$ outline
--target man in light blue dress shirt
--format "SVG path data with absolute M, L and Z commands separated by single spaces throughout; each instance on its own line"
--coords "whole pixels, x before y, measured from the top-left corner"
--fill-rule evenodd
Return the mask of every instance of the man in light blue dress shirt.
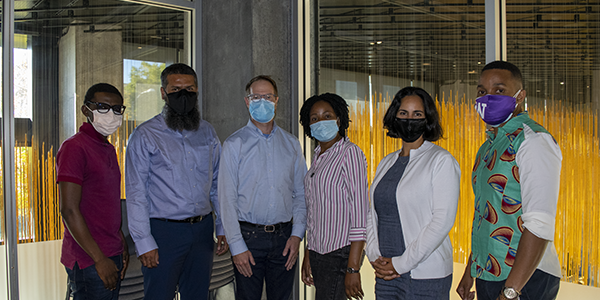
M 262 75 L 254 78 L 247 84 L 245 101 L 251 117 L 247 125 L 234 133 L 224 142 L 220 162 L 218 194 L 223 224 L 235 266 L 238 299 L 260 299 L 263 289 L 263 281 L 266 285 L 267 299 L 272 300 L 280 299 L 287 300 L 291 293 L 294 280 L 299 244 L 305 233 L 306 221 L 306 211 L 303 180 L 306 172 L 306 165 L 298 138 L 278 127 L 273 120 L 278 100 L 276 82 L 269 77 Z
M 144 280 L 145 299 L 174 299 L 177 286 L 182 299 L 207 299 L 211 272 L 214 246 L 213 233 L 213 210 L 216 214 L 215 225 L 218 238 L 218 254 L 224 254 L 228 248 L 218 211 L 217 183 L 221 146 L 213 126 L 200 118 L 197 95 L 197 77 L 193 69 L 184 64 L 173 64 L 163 70 L 161 77 L 161 94 L 166 103 L 161 113 L 137 127 L 129 139 L 126 156 L 126 191 L 129 229 L 142 265 Z

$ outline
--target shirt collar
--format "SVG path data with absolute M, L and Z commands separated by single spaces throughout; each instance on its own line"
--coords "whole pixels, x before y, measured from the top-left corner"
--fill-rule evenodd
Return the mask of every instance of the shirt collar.
M 250 128 L 250 130 L 260 136 L 264 136 L 262 131 L 253 123 L 251 119 L 250 118 L 246 126 Z M 270 134 L 269 133 L 269 137 L 275 133 L 278 129 L 278 127 L 275 121 L 273 121 L 273 128 Z
M 434 144 L 429 141 L 425 140 L 421 146 L 419 148 L 415 149 L 411 149 L 409 153 L 409 156 L 414 157 L 416 157 L 420 155 L 428 150 L 433 147 Z M 401 149 L 397 151 L 399 153 L 403 150 Z
M 337 152 L 342 146 L 344 144 L 348 141 L 349 141 L 349 139 L 346 135 L 345 137 L 343 137 L 328 149 L 326 152 L 328 151 L 333 152 Z M 319 155 L 321 150 L 320 144 L 318 144 L 314 151 L 314 153 L 315 155 Z
M 84 122 L 79 129 L 79 131 L 91 137 L 99 142 L 104 143 L 108 143 L 108 142 L 104 136 L 96 131 L 92 124 L 88 123 L 89 122 Z
M 515 131 L 519 128 L 521 128 L 525 120 L 529 119 L 529 115 L 526 111 L 520 113 L 509 120 L 501 127 L 498 127 L 498 128 L 496 136 L 499 134 L 506 135 Z M 488 139 L 492 140 L 496 138 L 495 137 L 493 131 L 489 130 L 486 131 L 486 132 Z

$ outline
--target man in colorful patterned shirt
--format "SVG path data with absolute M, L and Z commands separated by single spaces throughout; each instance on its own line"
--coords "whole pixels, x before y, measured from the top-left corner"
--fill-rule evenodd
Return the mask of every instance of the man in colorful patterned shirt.
M 548 131 L 531 119 L 524 109 L 524 102 L 526 95 L 520 70 L 512 64 L 504 61 L 495 61 L 485 66 L 482 71 L 477 89 L 476 109 L 486 125 L 487 139 L 478 151 L 472 173 L 472 183 L 475 196 L 475 210 L 472 232 L 472 253 L 457 291 L 462 299 L 473 299 L 475 293 L 470 291 L 475 276 L 478 300 L 493 299 L 518 299 L 521 294 L 524 299 L 554 299 L 558 293 L 561 270 L 553 242 L 562 156 L 560 148 Z

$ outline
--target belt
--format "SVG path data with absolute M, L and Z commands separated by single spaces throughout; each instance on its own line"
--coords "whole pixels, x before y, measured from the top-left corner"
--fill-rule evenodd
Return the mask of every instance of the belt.
M 201 216 L 197 216 L 188 218 L 181 220 L 170 219 L 162 218 L 154 218 L 154 219 L 166 222 L 183 223 L 188 223 L 193 224 L 201 221 L 205 218 L 211 214 L 210 212 L 209 214 Z
M 273 232 L 279 230 L 283 227 L 292 223 L 290 222 L 292 221 L 279 223 L 277 224 L 269 225 L 265 225 L 255 224 L 243 221 L 238 221 L 241 226 L 251 227 L 263 230 L 266 232 Z

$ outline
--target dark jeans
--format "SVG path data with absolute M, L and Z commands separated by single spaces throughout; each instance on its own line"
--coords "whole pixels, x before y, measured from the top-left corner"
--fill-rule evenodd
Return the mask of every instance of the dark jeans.
M 73 300 L 117 300 L 118 298 L 121 281 L 120 277 L 120 273 L 123 267 L 123 260 L 122 255 L 119 255 L 110 257 L 114 262 L 118 269 L 118 277 L 117 288 L 111 291 L 106 289 L 96 270 L 95 265 L 92 265 L 81 270 L 76 262 L 73 269 L 66 268 L 68 276 L 69 286 Z
M 158 266 L 154 268 L 141 267 L 144 277 L 145 300 L 158 299 L 156 300 L 174 299 L 176 287 L 179 287 L 180 298 L 183 300 L 194 299 L 204 300 L 208 299 L 208 291 L 212 267 L 214 242 L 213 237 L 213 218 L 211 213 L 201 221 L 193 224 L 169 222 L 155 219 L 150 219 L 151 232 L 158 246 L 159 262 Z
M 551 275 L 540 270 L 536 270 L 521 291 L 520 300 L 547 300 L 556 299 L 559 290 L 560 278 Z M 476 284 L 477 300 L 495 300 L 499 295 L 504 286 L 505 281 L 485 281 L 487 280 L 476 279 Z
M 376 299 L 382 300 L 395 299 L 401 300 L 405 299 L 416 300 L 438 300 L 449 299 L 449 295 L 452 283 L 452 274 L 446 277 L 437 279 L 414 279 L 410 277 L 410 272 L 402 274 L 400 277 L 387 281 L 376 277 L 375 295 L 376 293 Z
M 286 300 L 290 299 L 293 286 L 297 263 L 295 263 L 292 269 L 287 271 L 285 267 L 288 257 L 283 255 L 286 243 L 291 235 L 292 227 L 291 222 L 274 231 L 275 232 L 268 232 L 252 226 L 240 225 L 242 235 L 246 244 L 254 259 L 256 265 L 251 265 L 252 273 L 252 277 L 245 277 L 234 267 L 237 287 L 237 300 L 260 300 L 263 290 L 263 281 L 266 285 L 267 300 Z
M 331 300 L 335 299 L 342 300 L 346 300 L 345 285 L 345 278 L 350 250 L 350 245 L 323 255 L 311 250 L 309 252 L 310 265 L 316 291 L 315 300 Z

